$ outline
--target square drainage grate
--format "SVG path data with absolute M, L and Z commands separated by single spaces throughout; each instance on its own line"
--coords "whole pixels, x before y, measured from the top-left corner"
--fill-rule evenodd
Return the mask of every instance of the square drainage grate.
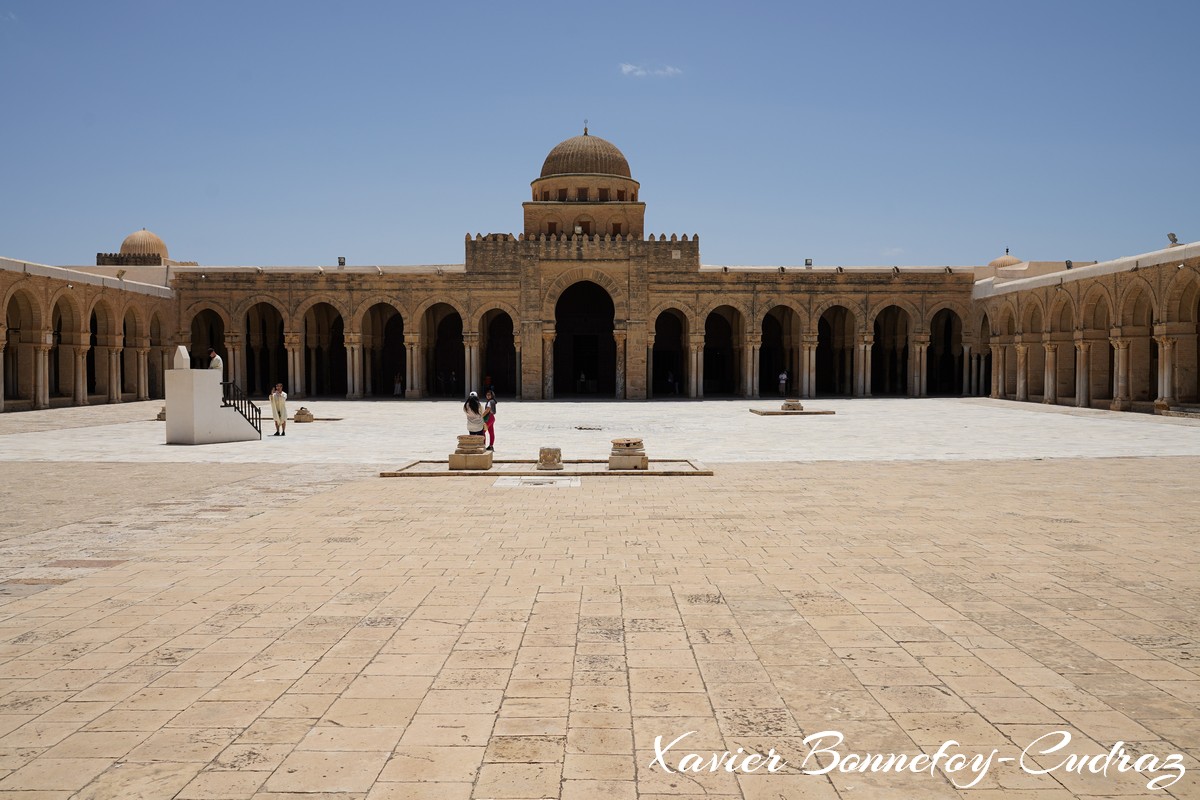
M 496 488 L 579 488 L 581 484 L 579 477 L 571 477 L 511 476 L 498 478 L 492 486 Z

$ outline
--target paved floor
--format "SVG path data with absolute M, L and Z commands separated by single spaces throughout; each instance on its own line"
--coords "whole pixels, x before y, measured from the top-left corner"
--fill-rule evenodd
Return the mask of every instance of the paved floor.
M 0 415 L 0 798 L 337 798 L 341 800 L 494 798 L 645 799 L 1200 797 L 1200 440 L 1200 428 L 1185 421 L 977 401 L 831 401 L 836 417 L 757 417 L 744 402 L 621 405 L 504 404 L 502 438 L 590 450 L 623 433 L 643 434 L 653 454 L 697 457 L 715 469 L 714 477 L 580 480 L 575 487 L 504 488 L 487 479 L 378 479 L 374 470 L 405 458 L 437 456 L 459 420 L 451 404 L 313 403 L 342 421 L 296 426 L 286 439 L 198 448 L 165 447 L 150 404 Z M 995 759 L 971 789 L 969 771 L 803 773 L 810 734 L 838 730 L 841 767 L 856 754 L 929 754 L 953 738 L 951 752 Z M 777 752 L 789 763 L 780 773 L 668 772 L 655 762 L 655 742 L 691 733 L 661 760 L 674 769 L 684 753 Z M 1104 756 L 1120 740 L 1146 772 L 1069 770 L 1068 755 Z M 1164 790 L 1150 790 L 1151 762 L 1182 753 L 1186 775 Z M 1040 737 L 1063 729 L 1073 738 L 1060 752 L 1006 762 Z

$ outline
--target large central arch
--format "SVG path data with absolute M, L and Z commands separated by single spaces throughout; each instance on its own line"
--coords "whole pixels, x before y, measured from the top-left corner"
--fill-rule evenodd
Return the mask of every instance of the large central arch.
M 557 397 L 569 395 L 598 395 L 611 397 L 615 393 L 616 381 L 615 307 L 612 297 L 602 286 L 589 280 L 581 280 L 567 287 L 560 295 L 555 307 L 554 371 L 554 392 Z

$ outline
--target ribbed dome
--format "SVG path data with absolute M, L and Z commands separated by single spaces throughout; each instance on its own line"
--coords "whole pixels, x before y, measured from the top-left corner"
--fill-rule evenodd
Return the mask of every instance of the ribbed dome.
M 989 263 L 988 267 L 999 268 L 1014 266 L 1022 263 L 1020 259 L 1010 255 L 1007 247 L 1006 250 L 1005 255 L 995 259 Z
M 144 228 L 127 236 L 122 243 L 120 250 L 120 255 L 159 255 L 164 259 L 168 259 L 168 249 L 162 239 Z
M 589 135 L 585 127 L 585 134 L 565 140 L 553 148 L 546 158 L 541 171 L 541 177 L 564 174 L 597 174 L 612 175 L 631 178 L 630 168 L 626 159 L 617 147 L 603 138 Z

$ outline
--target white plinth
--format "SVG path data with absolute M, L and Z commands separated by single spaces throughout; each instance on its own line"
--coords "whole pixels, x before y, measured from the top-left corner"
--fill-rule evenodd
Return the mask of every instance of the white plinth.
M 172 369 L 165 371 L 165 383 L 167 418 L 166 423 L 166 443 L 190 445 L 257 440 L 262 436 L 234 407 L 222 406 L 221 370 L 203 369 Z

